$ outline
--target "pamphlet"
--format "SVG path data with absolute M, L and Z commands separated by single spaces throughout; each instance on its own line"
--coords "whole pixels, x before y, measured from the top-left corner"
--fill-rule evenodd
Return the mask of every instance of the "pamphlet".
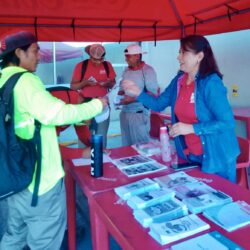
M 156 162 L 148 163 L 144 163 L 140 165 L 133 166 L 121 168 L 120 170 L 129 177 L 133 177 L 135 176 L 147 174 L 152 173 L 163 170 L 166 170 L 167 168 L 167 166 L 161 164 L 155 161 Z
M 123 199 L 126 200 L 132 196 L 135 195 L 151 190 L 158 189 L 160 188 L 159 184 L 148 178 L 144 178 L 144 179 L 121 186 L 114 188 L 115 193 Z
M 149 156 L 160 154 L 161 154 L 161 149 L 160 142 L 157 140 L 153 140 L 146 143 L 145 143 L 133 145 L 132 146 L 136 151 L 142 155 Z
M 88 80 L 96 83 L 98 81 L 92 76 L 88 78 Z
M 164 245 L 195 234 L 208 229 L 210 228 L 210 225 L 202 220 L 197 215 L 191 214 L 177 219 L 166 222 L 160 223 L 152 223 L 150 226 L 150 230 L 149 234 L 161 244 Z
M 232 197 L 218 190 L 216 190 L 214 191 L 209 193 L 194 197 L 186 198 L 182 200 L 187 206 L 190 212 L 195 213 L 199 213 L 204 211 L 204 210 L 209 208 L 212 207 L 225 204 L 232 202 Z
M 190 176 L 183 171 L 180 171 L 175 173 L 163 176 L 154 178 L 154 180 L 160 184 L 160 185 L 164 187 L 171 188 L 180 185 L 184 185 L 184 184 L 197 182 L 198 180 L 193 177 Z
M 175 196 L 175 192 L 172 190 L 165 188 L 161 188 L 159 189 L 158 189 L 147 191 L 143 193 L 133 196 L 127 200 L 127 204 L 133 209 L 142 209 L 164 201 L 172 198 Z
M 151 158 L 145 156 L 139 155 L 133 155 L 135 156 L 126 157 L 117 159 L 113 159 L 113 164 L 117 166 L 117 167 L 121 169 L 122 168 L 131 166 L 135 166 L 140 165 L 146 163 L 150 163 L 155 162 L 155 160 Z
M 203 182 L 198 181 L 198 182 L 182 184 L 171 188 L 175 191 L 177 197 L 182 200 L 182 199 L 186 198 L 195 197 L 206 194 L 212 192 L 217 191 Z
M 163 165 L 159 163 L 155 160 L 151 158 L 141 155 L 137 155 L 133 156 L 122 158 L 112 160 L 113 164 L 114 164 L 125 174 L 129 177 L 133 177 L 135 176 L 147 174 L 167 169 L 167 166 Z
M 156 223 L 169 221 L 178 218 L 183 217 L 183 216 L 188 214 L 187 206 L 180 201 L 174 198 L 173 198 L 166 201 L 161 202 L 143 209 L 134 210 L 134 216 L 143 226 L 144 227 L 148 227 L 152 222 Z
M 250 205 L 244 201 L 237 201 L 231 203 L 211 208 L 208 209 L 203 212 L 203 215 L 213 222 L 225 229 L 226 231 L 230 232 L 242 227 L 250 224 Z
M 95 121 L 98 123 L 100 123 L 108 119 L 108 118 L 110 114 L 110 109 L 107 105 L 99 115 L 95 116 Z
M 244 248 L 243 248 L 222 234 L 217 231 L 213 231 L 208 233 L 207 233 L 185 241 L 171 246 L 171 250 L 202 250 L 200 249 L 209 250 L 244 250 Z

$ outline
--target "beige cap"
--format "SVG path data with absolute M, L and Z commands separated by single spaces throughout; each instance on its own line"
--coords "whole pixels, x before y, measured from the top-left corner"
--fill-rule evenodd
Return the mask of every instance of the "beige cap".
M 93 44 L 91 45 L 87 45 L 89 46 L 85 47 L 85 52 L 91 56 L 92 57 L 96 59 L 100 59 L 103 58 L 106 52 L 104 47 L 100 44 Z

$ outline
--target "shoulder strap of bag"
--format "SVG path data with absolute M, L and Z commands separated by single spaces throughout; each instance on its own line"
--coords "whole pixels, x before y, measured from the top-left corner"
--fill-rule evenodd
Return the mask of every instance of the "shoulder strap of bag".
M 89 59 L 87 59 L 83 61 L 82 66 L 82 75 L 81 82 L 83 80 L 87 69 Z
M 103 61 L 103 65 L 106 72 L 108 79 L 109 77 L 110 72 L 109 67 L 107 61 Z
M 82 66 L 82 76 L 81 81 L 82 81 L 86 72 L 88 64 L 89 59 L 87 59 L 83 61 Z M 102 62 L 107 76 L 108 78 L 110 73 L 109 67 L 107 61 L 104 61 Z
M 41 124 L 39 121 L 35 120 L 35 130 L 33 139 L 36 146 L 37 154 L 37 166 L 35 180 L 34 188 L 33 193 L 32 199 L 31 206 L 36 206 L 38 201 L 38 195 L 40 182 L 41 172 L 41 150 L 42 152 L 41 143 L 41 138 L 40 134 Z
M 6 104 L 9 104 L 12 96 L 11 94 L 13 89 L 21 75 L 27 71 L 23 71 L 25 72 L 20 72 L 13 75 L 9 78 L 3 86 L 2 89 L 3 87 L 3 97 L 2 97 L 4 101 L 5 104 L 7 105 L 7 111 L 9 112 L 10 110 L 10 105 L 8 105 Z

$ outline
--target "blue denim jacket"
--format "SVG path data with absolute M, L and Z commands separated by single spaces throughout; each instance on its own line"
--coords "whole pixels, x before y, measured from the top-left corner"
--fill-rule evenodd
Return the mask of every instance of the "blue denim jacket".
M 198 121 L 196 124 L 193 124 L 194 130 L 196 135 L 200 136 L 203 149 L 203 153 L 202 170 L 209 173 L 222 172 L 225 164 L 235 161 L 240 152 L 235 131 L 235 123 L 233 113 L 227 98 L 227 91 L 222 81 L 217 74 L 211 74 L 204 78 L 196 77 L 195 84 L 195 110 Z M 183 72 L 180 72 L 172 81 L 160 96 L 156 98 L 143 92 L 136 98 L 147 107 L 155 111 L 161 111 L 171 105 L 172 115 L 171 119 L 173 124 L 179 121 L 178 120 L 174 113 L 174 109 L 180 86 L 180 81 L 183 76 Z M 187 159 L 187 158 L 183 151 L 186 147 L 183 135 L 175 138 L 175 143 L 178 155 L 183 159 Z

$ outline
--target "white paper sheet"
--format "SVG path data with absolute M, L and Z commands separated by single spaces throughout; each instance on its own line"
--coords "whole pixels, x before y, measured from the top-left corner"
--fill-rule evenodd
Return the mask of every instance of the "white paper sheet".
M 79 166 L 89 166 L 91 163 L 91 159 L 89 158 L 75 158 L 77 159 L 72 159 L 72 161 L 74 165 L 74 166 L 78 167 Z M 108 155 L 104 154 L 103 155 L 103 163 L 107 162 L 111 162 L 111 158 Z

